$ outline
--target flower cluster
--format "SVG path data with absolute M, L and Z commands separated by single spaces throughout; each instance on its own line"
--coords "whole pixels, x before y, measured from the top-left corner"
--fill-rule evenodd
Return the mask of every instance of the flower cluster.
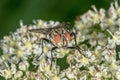
M 53 59 L 51 59 L 51 49 L 55 46 L 48 42 L 41 43 L 41 39 L 45 36 L 43 34 L 39 33 L 33 33 L 28 30 L 32 29 L 53 27 L 59 24 L 60 24 L 60 22 L 50 21 L 45 21 L 41 20 L 33 21 L 35 23 L 30 25 L 23 25 L 22 21 L 19 26 L 22 26 L 13 33 L 11 32 L 9 36 L 4 36 L 2 40 L 0 40 L 0 48 L 2 51 L 2 53 L 0 57 L 0 76 L 6 78 L 4 79 L 21 80 L 120 80 L 120 56 L 119 52 L 120 38 L 120 5 L 119 7 L 117 1 L 113 2 L 115 3 L 111 3 L 111 5 L 108 11 L 104 9 L 97 10 L 95 6 L 92 6 L 93 10 L 89 10 L 89 11 L 82 15 L 77 17 L 77 20 L 75 20 L 75 24 L 72 30 L 70 31 L 75 32 L 77 44 L 80 48 L 79 50 L 69 49 L 65 48 L 60 48 L 54 51 L 52 55 L 53 55 Z M 74 41 L 69 41 L 68 45 L 76 46 Z M 85 56 L 81 55 L 80 52 L 85 55 Z M 43 49 L 42 51 L 42 47 L 43 45 Z

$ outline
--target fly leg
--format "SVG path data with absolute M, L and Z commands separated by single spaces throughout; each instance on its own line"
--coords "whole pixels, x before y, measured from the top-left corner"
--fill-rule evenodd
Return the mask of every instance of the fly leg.
M 86 55 L 82 53 L 80 49 L 78 48 L 80 47 L 74 46 L 76 47 L 70 46 L 72 47 L 67 47 L 65 48 L 72 49 L 76 49 L 80 52 L 79 53 L 85 57 L 86 57 Z
M 36 59 L 40 58 L 43 53 L 43 45 L 44 39 L 41 39 L 41 41 L 42 51 L 40 55 L 36 57 L 38 58 Z
M 41 41 L 42 48 L 42 52 L 39 56 L 39 57 L 44 53 L 43 48 L 44 50 L 44 46 L 43 43 L 45 42 L 49 43 L 53 45 L 51 41 L 50 40 L 46 38 L 42 38 Z
M 74 37 L 75 46 L 77 46 L 76 35 L 73 31 L 70 35 Z
M 85 57 L 87 56 L 80 51 L 82 50 L 83 51 L 77 44 L 76 38 L 76 34 L 73 32 L 72 31 L 71 36 L 73 36 L 74 37 L 75 47 L 68 47 L 66 48 L 71 48 L 76 49 L 80 52 L 79 53 Z
M 34 60 L 33 61 L 35 64 L 37 60 L 38 62 L 41 56 L 44 52 L 43 48 L 44 50 L 44 42 L 53 43 L 51 41 L 45 38 L 41 38 L 40 43 L 41 41 L 41 47 L 42 51 L 40 55 L 36 55 Z
M 51 51 L 51 61 L 50 70 L 52 68 L 52 64 L 53 58 L 53 51 L 59 47 L 57 47 L 56 46 L 52 48 Z

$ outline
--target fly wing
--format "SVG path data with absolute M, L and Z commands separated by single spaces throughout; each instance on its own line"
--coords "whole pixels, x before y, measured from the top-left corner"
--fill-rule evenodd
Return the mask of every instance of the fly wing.
M 64 23 L 62 23 L 50 28 L 45 28 L 35 29 L 31 29 L 28 31 L 32 32 L 44 34 L 48 34 L 51 33 L 52 30 L 57 31 L 61 31 L 62 28 L 67 29 L 69 28 L 70 24 L 68 23 L 62 22 Z
M 51 30 L 48 28 L 41 28 L 39 29 L 31 29 L 28 31 L 32 32 L 44 34 L 49 34 L 47 33 Z
M 67 23 L 63 22 L 63 23 L 57 25 L 53 27 L 53 29 L 57 29 L 61 28 L 68 29 L 70 27 L 70 23 L 68 21 Z

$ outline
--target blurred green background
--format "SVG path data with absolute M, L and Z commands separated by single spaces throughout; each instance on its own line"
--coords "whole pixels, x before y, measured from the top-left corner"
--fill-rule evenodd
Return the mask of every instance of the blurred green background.
M 89 9 L 91 9 L 91 5 L 95 4 L 94 5 L 99 9 L 99 8 L 103 8 L 108 9 L 110 5 L 110 2 L 114 1 L 112 0 L 0 0 L 0 38 L 1 40 L 3 36 L 9 34 L 9 32 L 14 32 L 19 26 L 19 21 L 22 20 L 24 24 L 32 24 L 32 20 L 35 19 L 51 20 L 60 21 L 65 21 L 74 22 L 76 16 L 81 15 L 87 11 Z

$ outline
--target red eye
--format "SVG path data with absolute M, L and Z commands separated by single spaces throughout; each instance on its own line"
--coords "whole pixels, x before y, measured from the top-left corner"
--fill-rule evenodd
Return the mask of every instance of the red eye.
M 69 33 L 67 32 L 66 31 L 65 35 L 68 41 L 72 40 L 71 39 L 71 37 Z
M 61 36 L 62 35 L 58 34 L 54 36 L 54 41 L 57 43 L 61 42 L 60 41 Z

